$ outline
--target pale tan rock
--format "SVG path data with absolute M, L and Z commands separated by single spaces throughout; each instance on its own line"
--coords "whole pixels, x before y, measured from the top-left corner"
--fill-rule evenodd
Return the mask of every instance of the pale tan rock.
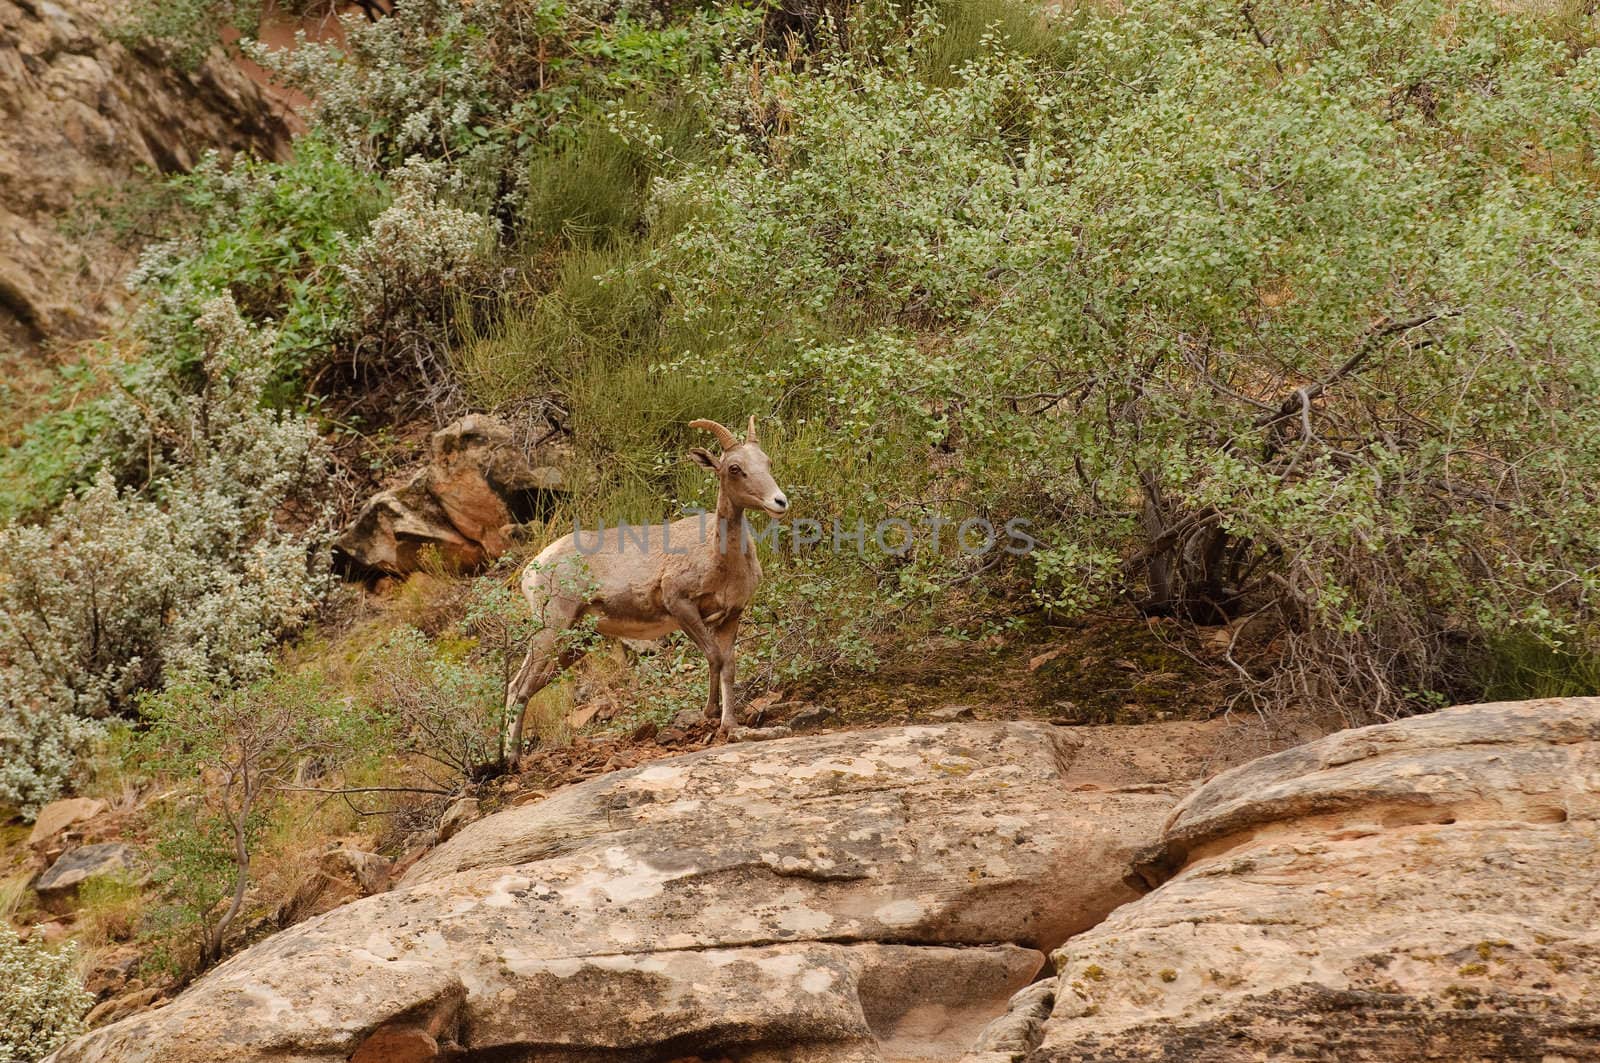
M 321 854 L 315 867 L 306 874 L 292 894 L 280 903 L 275 914 L 275 919 L 279 926 L 289 926 L 338 907 L 353 900 L 380 892 L 388 888 L 393 861 L 379 855 L 345 847 L 335 847 Z
M 1209 1063 L 1279 1059 L 1549 1063 L 1600 1059 L 1594 1003 L 1600 996 L 1600 698 L 1461 707 L 1392 724 L 1343 732 L 1245 765 L 1207 783 L 1176 810 L 1144 873 L 1163 885 L 1057 951 L 1052 1014 L 1034 1037 L 973 1061 L 1182 1060 Z
M 325 852 L 319 862 L 320 868 L 324 873 L 352 879 L 365 896 L 380 892 L 388 888 L 393 861 L 376 854 L 341 846 Z
M 304 922 L 225 962 L 164 1009 L 102 1029 L 63 1049 L 56 1063 L 114 1059 L 126 1063 L 346 1060 L 388 1023 L 420 1025 L 461 1056 L 559 1063 L 683 1056 L 811 1063 L 954 1059 L 1032 978 L 1049 950 L 1139 892 L 1124 881 L 1131 855 L 1149 843 L 1217 735 L 1208 729 L 1147 730 L 1173 737 L 1172 771 L 1142 773 L 1122 764 L 1098 734 L 1028 724 L 979 723 L 886 729 L 715 748 L 594 779 L 473 823 L 411 867 L 394 889 Z
M 51 802 L 40 809 L 28 838 L 29 846 L 38 846 L 48 842 L 72 825 L 90 820 L 102 813 L 107 806 L 104 801 L 86 798 L 68 798 Z
M 165 986 L 141 987 L 136 988 L 102 1001 L 89 1011 L 85 1018 L 86 1024 L 92 1028 L 140 1013 L 147 1012 L 161 1000 L 167 991 Z
M 472 797 L 461 797 L 452 802 L 441 817 L 437 830 L 437 841 L 442 843 L 459 833 L 461 829 L 479 817 L 479 801 Z

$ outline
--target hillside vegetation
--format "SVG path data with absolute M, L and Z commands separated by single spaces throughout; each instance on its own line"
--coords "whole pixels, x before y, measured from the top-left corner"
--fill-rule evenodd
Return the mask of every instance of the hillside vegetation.
M 0 799 L 26 816 L 61 791 L 200 781 L 209 796 L 150 812 L 162 856 L 160 906 L 127 932 L 156 936 L 180 972 L 217 959 L 252 919 L 244 891 L 314 837 L 367 830 L 398 849 L 405 835 L 325 796 L 362 785 L 413 786 L 431 800 L 466 786 L 526 633 L 508 562 L 471 580 L 442 569 L 377 605 L 329 577 L 325 544 L 365 489 L 413 456 L 417 428 L 488 410 L 533 436 L 552 426 L 571 445 L 569 504 L 528 534 L 529 551 L 584 522 L 663 519 L 712 502 L 713 482 L 680 456 L 699 439 L 687 420 L 756 418 L 797 517 L 821 522 L 821 542 L 779 531 L 740 651 L 745 694 L 864 681 L 887 655 L 930 640 L 979 642 L 1088 618 L 1146 617 L 1216 678 L 1213 711 L 1331 712 L 1361 723 L 1474 699 L 1593 692 L 1600 681 L 1600 240 L 1593 208 L 1600 194 L 1600 27 L 1579 2 L 1530 10 L 1488 2 L 1295 0 L 1257 7 L 1163 0 L 1039 10 L 1021 3 L 861 3 L 814 22 L 756 6 L 499 0 L 402 0 L 391 18 L 350 24 L 347 51 L 323 44 L 259 56 L 316 101 L 292 162 L 239 161 L 131 190 L 100 222 L 162 237 L 142 256 L 136 317 L 61 383 L 73 401 L 26 427 L 0 471 Z M 601 675 L 638 718 L 664 719 L 703 698 L 704 664 L 677 642 Z M 967 520 L 1026 521 L 1034 552 L 976 551 L 955 532 Z M 554 691 L 545 728 L 559 742 L 566 694 Z M 889 517 L 903 522 L 883 546 L 871 530 Z

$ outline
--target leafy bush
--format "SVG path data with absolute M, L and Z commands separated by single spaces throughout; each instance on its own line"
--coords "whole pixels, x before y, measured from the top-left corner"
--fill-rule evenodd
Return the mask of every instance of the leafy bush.
M 422 773 L 431 785 L 453 790 L 499 762 L 506 690 L 541 625 L 516 587 L 501 573 L 451 585 L 442 598 L 457 618 L 432 640 L 414 626 L 400 627 L 363 659 L 364 690 L 378 713 L 390 723 L 399 753 L 426 766 Z M 563 647 L 594 642 L 592 620 L 564 634 Z M 561 729 L 553 720 L 540 720 L 536 709 L 533 728 L 543 737 L 555 737 Z
M 674 25 L 652 12 L 631 12 L 625 4 L 607 12 L 546 0 L 529 4 L 502 0 L 418 0 L 398 7 L 392 16 L 370 25 L 348 20 L 346 46 L 306 41 L 287 54 L 255 49 L 252 55 L 304 90 L 314 101 L 314 121 L 332 140 L 376 170 L 395 169 L 412 156 L 450 162 L 450 191 L 471 194 L 484 207 L 501 198 L 515 158 L 545 141 L 567 135 L 590 116 L 596 103 L 673 81 L 754 27 L 754 13 L 738 6 L 693 12 Z
M 480 658 L 443 652 L 418 630 L 407 627 L 382 642 L 369 659 L 368 696 L 394 724 L 402 751 L 418 757 L 445 772 L 440 782 L 452 786 L 475 777 L 484 766 L 493 763 L 498 755 L 505 686 L 509 677 Z
M 373 218 L 388 204 L 388 190 L 380 180 L 341 159 L 328 139 L 314 135 L 297 139 L 294 160 L 280 163 L 240 156 L 225 168 L 215 154 L 208 155 L 192 172 L 169 180 L 170 214 L 161 225 L 176 235 L 147 249 L 130 281 L 151 298 L 138 323 L 152 362 L 192 369 L 201 355 L 201 339 L 194 324 L 206 302 L 229 293 L 247 320 L 272 326 L 270 400 L 292 406 L 300 398 L 299 372 L 323 363 L 348 328 L 348 299 L 340 266 Z
M 72 945 L 53 951 L 36 942 L 22 942 L 10 923 L 0 919 L 0 997 L 0 1061 L 7 1063 L 37 1063 L 84 1028 L 82 1017 L 92 1002 L 92 996 L 84 989 L 77 972 L 77 958 Z
M 790 430 L 777 455 L 796 507 L 824 514 L 925 516 L 951 496 L 991 517 L 1028 516 L 1045 546 L 1030 565 L 1037 601 L 1063 615 L 1128 601 L 1151 613 L 1235 626 L 1227 661 L 1255 704 L 1335 706 L 1357 717 L 1402 713 L 1473 693 L 1470 663 L 1510 630 L 1566 654 L 1592 652 L 1600 508 L 1600 307 L 1588 294 L 1600 276 L 1600 248 L 1590 223 L 1598 52 L 1567 24 L 1474 3 L 1404 2 L 1353 9 L 1309 0 L 1252 16 L 1187 0 L 1147 0 L 1110 15 L 1083 8 L 1057 26 L 1059 47 L 1022 55 L 994 38 L 952 78 L 929 85 L 922 56 L 937 54 L 938 25 L 913 18 L 907 36 L 853 31 L 854 49 L 798 64 L 757 53 L 696 83 L 722 150 L 657 182 L 653 218 L 676 219 L 604 277 L 615 290 L 660 288 L 653 322 L 608 380 L 640 379 L 644 362 L 717 398 L 711 414 L 774 410 Z M 820 563 L 811 576 L 830 588 L 869 587 L 888 605 L 937 595 L 945 562 L 921 547 L 908 558 Z M 679 473 L 661 465 L 652 475 L 657 495 L 693 496 Z M 662 442 L 665 421 L 635 416 L 635 433 Z M 648 144 L 649 123 L 621 114 L 618 126 Z M 573 420 L 608 419 L 596 400 Z M 635 497 L 626 476 L 604 489 Z
M 246 321 L 269 327 L 262 335 L 271 337 L 263 401 L 284 409 L 303 405 L 306 373 L 324 368 L 352 330 L 341 264 L 389 199 L 385 184 L 339 160 L 326 141 L 311 135 L 297 141 L 294 160 L 278 163 L 238 156 L 227 167 L 212 153 L 190 173 L 173 176 L 131 195 L 132 203 L 106 208 L 115 229 L 135 228 L 157 241 L 146 248 L 129 282 L 143 298 L 124 349 L 110 339 L 86 362 L 62 368 L 53 412 L 25 426 L 15 445 L 0 453 L 0 520 L 41 520 L 68 495 L 85 487 L 108 462 L 124 486 L 144 483 L 128 462 L 130 441 L 115 432 L 114 419 L 127 420 L 127 392 L 142 395 L 158 385 L 186 395 L 201 386 L 205 339 L 195 323 L 211 300 L 230 294 Z
M 159 0 L 136 0 L 127 14 L 109 26 L 111 36 L 131 48 L 153 48 L 166 55 L 181 70 L 191 72 L 199 68 L 213 48 L 219 47 L 223 28 L 231 27 L 248 34 L 256 32 L 261 14 L 260 0 L 178 0 L 174 2 Z
M 131 695 L 174 673 L 221 682 L 257 679 L 270 668 L 272 644 L 305 620 L 319 596 L 323 578 L 302 537 L 323 521 L 316 495 L 326 460 L 321 442 L 305 421 L 260 406 L 270 361 L 271 335 L 247 329 L 227 296 L 210 304 L 196 325 L 204 339 L 203 385 L 192 394 L 159 379 L 145 380 L 112 408 L 106 453 L 137 458 L 143 491 L 120 490 L 106 470 L 81 497 L 70 499 L 44 524 L 0 528 L 0 741 L 6 767 L 0 775 L 0 799 L 30 809 L 54 796 L 94 729 L 82 721 L 128 707 Z

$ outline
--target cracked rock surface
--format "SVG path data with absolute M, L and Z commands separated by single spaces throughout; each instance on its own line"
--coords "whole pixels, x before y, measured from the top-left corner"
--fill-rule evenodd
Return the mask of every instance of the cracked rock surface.
M 1227 1063 L 1272 1059 L 1561 1063 L 1600 1059 L 1600 698 L 1467 706 L 1386 725 L 1341 732 L 1223 773 L 1177 807 L 1142 872 L 1163 885 L 1059 949 L 1052 958 L 1060 977 L 1028 987 L 978 1041 L 969 1063 L 1100 1061 Z
M 57 1063 L 110 1059 L 131 1063 L 465 1059 L 539 1061 L 667 1060 L 693 1056 L 747 1060 L 867 1061 L 956 1059 L 1041 967 L 1046 953 L 1136 895 L 1128 870 L 1201 768 L 1198 750 L 1217 743 L 1206 725 L 1164 732 L 1193 747 L 1167 759 L 1154 756 L 1123 727 L 1108 735 L 1023 723 L 966 723 L 841 733 L 716 748 L 595 779 L 474 823 L 411 869 L 394 891 L 355 902 L 285 931 L 226 962 L 166 1007 L 96 1031 L 62 1050 Z

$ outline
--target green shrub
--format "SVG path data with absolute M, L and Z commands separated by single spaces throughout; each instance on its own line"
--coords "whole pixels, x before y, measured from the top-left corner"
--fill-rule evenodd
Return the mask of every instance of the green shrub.
M 1481 688 L 1481 697 L 1487 701 L 1585 696 L 1595 696 L 1600 689 L 1600 640 L 1591 634 L 1555 645 L 1525 632 L 1515 632 L 1499 637 L 1491 637 L 1474 656 L 1475 681 Z
M 159 867 L 154 881 L 163 903 L 151 916 L 167 965 L 181 972 L 203 969 L 222 959 L 236 921 L 244 911 L 258 839 L 289 792 L 306 786 L 337 790 L 337 768 L 365 757 L 382 736 L 352 701 L 327 689 L 316 675 L 280 672 L 250 684 L 234 686 L 184 679 L 143 700 L 141 709 L 149 725 L 138 750 L 145 769 L 197 783 L 192 792 L 164 806 L 157 821 Z M 300 781 L 309 771 L 317 781 Z
M 182 71 L 193 72 L 199 68 L 213 49 L 220 46 L 222 29 L 230 27 L 248 35 L 257 32 L 261 14 L 260 0 L 178 0 L 172 3 L 161 0 L 136 0 L 126 15 L 109 26 L 111 37 L 134 49 L 156 49 Z
M 432 639 L 411 625 L 396 630 L 361 659 L 362 688 L 376 712 L 389 726 L 395 738 L 394 750 L 404 758 L 427 765 L 422 775 L 431 785 L 455 788 L 479 777 L 499 762 L 506 690 L 540 627 L 519 589 L 501 572 L 451 584 L 441 598 L 456 618 Z M 544 738 L 560 737 L 564 728 L 554 719 L 543 719 L 535 708 L 530 730 Z M 570 632 L 570 642 L 593 641 L 591 623 Z
M 390 636 L 368 657 L 365 690 L 380 712 L 392 721 L 402 750 L 444 769 L 453 784 L 468 780 L 497 759 L 505 689 L 509 679 L 502 660 L 490 662 L 474 655 L 443 652 L 415 628 L 404 628 Z
M 377 169 L 394 169 L 413 156 L 450 162 L 451 192 L 482 208 L 501 198 L 514 160 L 541 144 L 567 136 L 591 119 L 598 105 L 674 81 L 753 29 L 758 13 L 738 5 L 693 11 L 676 25 L 628 12 L 626 5 L 604 14 L 549 0 L 529 4 L 495 0 L 464 4 L 456 0 L 416 0 L 375 24 L 348 23 L 345 46 L 307 42 L 289 53 L 252 52 L 313 98 L 315 125 L 346 151 Z
M 75 403 L 75 390 L 59 389 L 62 401 L 51 404 L 58 408 L 23 426 L 19 440 L 0 454 L 0 523 L 41 519 L 68 495 L 91 479 L 103 455 L 102 438 L 110 424 L 105 404 L 94 398 Z
M 393 203 L 372 222 L 368 235 L 345 256 L 340 266 L 350 300 L 351 362 L 363 372 L 402 377 L 416 376 L 432 392 L 435 409 L 447 407 L 440 393 L 449 388 L 445 350 L 457 308 L 487 289 L 496 233 L 492 220 L 439 202 L 433 176 L 419 164 L 404 172 L 401 188 Z
M 294 160 L 280 163 L 239 156 L 225 169 L 216 155 L 208 155 L 192 173 L 171 178 L 172 216 L 162 226 L 176 235 L 147 249 L 130 282 L 151 298 L 139 317 L 139 331 L 150 361 L 162 372 L 172 365 L 193 370 L 202 348 L 194 324 L 204 304 L 222 294 L 230 294 L 247 320 L 272 326 L 271 385 L 265 397 L 279 405 L 296 405 L 300 398 L 300 372 L 323 363 L 350 328 L 348 302 L 341 266 L 370 223 L 387 206 L 389 193 L 383 182 L 341 159 L 329 140 L 315 135 L 297 139 Z
M 109 340 L 87 362 L 63 368 L 51 412 L 23 428 L 17 443 L 0 454 L 0 521 L 39 520 L 71 493 L 86 487 L 102 467 L 109 467 L 125 487 L 145 483 L 137 464 L 144 443 L 120 435 L 117 422 L 128 420 L 128 394 L 146 400 L 152 388 L 167 388 L 173 396 L 191 394 L 202 386 L 205 338 L 195 325 L 209 301 L 229 295 L 247 320 L 263 327 L 272 341 L 263 365 L 268 374 L 260 399 L 281 409 L 302 407 L 306 373 L 325 367 L 353 330 L 342 264 L 389 199 L 385 184 L 339 160 L 326 141 L 311 135 L 298 140 L 292 162 L 267 162 L 239 155 L 227 168 L 211 154 L 192 171 L 137 190 L 131 203 L 108 208 L 113 229 L 135 228 L 159 239 L 145 250 L 129 282 L 143 298 L 126 341 Z
M 110 407 L 116 433 L 108 433 L 108 452 L 138 459 L 140 468 L 126 471 L 146 486 L 141 490 L 119 490 L 107 469 L 82 496 L 68 500 L 43 524 L 0 528 L 0 752 L 0 799 L 30 810 L 54 797 L 96 729 L 84 721 L 130 707 L 130 697 L 172 673 L 224 682 L 256 679 L 270 669 L 272 646 L 306 619 L 322 590 L 321 566 L 303 540 L 324 522 L 318 494 L 327 462 L 321 442 L 304 420 L 261 407 L 272 336 L 246 328 L 228 297 L 210 303 L 196 325 L 203 338 L 202 387 L 193 395 L 158 378 L 145 380 Z
M 0 920 L 0 1061 L 7 1063 L 36 1063 L 84 1029 L 82 1018 L 93 1000 L 80 981 L 74 947 L 70 945 L 53 951 L 36 942 L 23 943 L 7 921 Z
M 1192 621 L 1240 621 L 1253 656 L 1227 658 L 1254 703 L 1337 706 L 1356 717 L 1397 714 L 1472 694 L 1470 659 L 1504 631 L 1524 632 L 1566 655 L 1592 653 L 1600 472 L 1600 306 L 1588 294 L 1600 276 L 1600 246 L 1587 219 L 1597 183 L 1592 115 L 1600 53 L 1573 46 L 1568 27 L 1478 4 L 1406 2 L 1353 9 L 1312 0 L 1256 14 L 1258 36 L 1231 11 L 1184 0 L 1150 0 L 1109 16 L 1080 8 L 1042 62 L 992 39 L 948 82 L 927 83 L 918 57 L 938 53 L 939 27 L 913 19 L 906 39 L 797 66 L 757 53 L 695 82 L 721 151 L 666 172 L 644 217 L 676 219 L 603 277 L 610 290 L 660 293 L 609 361 L 566 289 L 514 326 L 556 338 L 528 368 L 559 376 L 572 348 L 607 381 L 574 401 L 573 428 L 627 423 L 612 449 L 588 451 L 615 516 L 639 498 L 693 498 L 670 461 L 682 440 L 671 389 L 682 380 L 712 417 L 771 411 L 791 430 L 774 453 L 798 512 L 924 516 L 950 496 L 986 515 L 1029 517 L 1045 547 L 1030 563 L 1038 602 L 1063 615 L 1123 602 Z M 858 580 L 880 595 L 937 595 L 946 561 L 921 550 L 907 560 L 817 562 L 815 574 L 839 602 Z M 649 121 L 620 117 L 625 134 L 648 144 Z

